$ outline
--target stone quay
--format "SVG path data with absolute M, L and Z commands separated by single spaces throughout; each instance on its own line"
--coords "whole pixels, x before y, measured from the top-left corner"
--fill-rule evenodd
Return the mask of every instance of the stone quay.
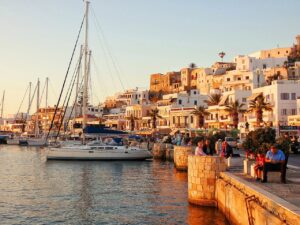
M 193 154 L 195 146 L 174 146 L 174 165 L 177 170 L 183 171 L 187 171 L 188 167 L 188 156 L 192 154 Z
M 225 159 L 217 156 L 201 156 L 189 155 L 188 158 L 188 201 L 193 204 L 204 206 L 217 206 L 217 202 L 215 198 L 216 185 L 216 181 L 219 176 L 221 172 L 226 170 L 226 164 Z

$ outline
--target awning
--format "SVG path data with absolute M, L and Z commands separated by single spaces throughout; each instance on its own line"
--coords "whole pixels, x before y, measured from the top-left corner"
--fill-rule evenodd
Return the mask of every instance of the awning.
M 158 128 L 158 133 L 165 135 L 166 135 L 170 134 L 171 130 L 170 128 Z
M 249 98 L 248 96 L 248 100 L 253 101 L 251 100 L 256 100 L 256 98 L 262 95 L 262 92 L 258 92 L 260 93 L 253 93 Z
M 219 104 L 220 105 L 225 105 L 229 95 L 225 95 L 223 96 L 222 96 L 220 101 Z

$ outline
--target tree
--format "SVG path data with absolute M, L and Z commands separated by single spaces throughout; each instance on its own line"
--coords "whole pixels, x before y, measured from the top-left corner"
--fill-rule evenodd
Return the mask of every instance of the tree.
M 237 99 L 236 101 L 235 101 L 230 104 L 225 105 L 225 111 L 229 113 L 229 114 L 232 118 L 233 120 L 233 124 L 234 128 L 238 129 L 239 118 L 239 114 L 242 113 L 246 112 L 245 108 L 244 110 L 243 108 L 244 104 L 242 102 L 241 105 Z
M 151 119 L 152 123 L 152 128 L 155 129 L 156 127 L 156 122 L 157 118 L 163 118 L 159 115 L 159 111 L 156 107 L 155 109 L 151 109 L 150 114 Z
M 270 103 L 265 102 L 265 98 L 263 96 L 259 96 L 255 99 L 250 101 L 249 104 L 249 108 L 248 112 L 255 112 L 256 116 L 256 124 L 259 128 L 261 125 L 262 122 L 263 124 L 263 111 L 272 111 L 272 107 Z
M 247 135 L 245 140 L 243 143 L 243 147 L 247 150 L 251 150 L 256 153 L 258 151 L 263 151 L 264 153 L 268 150 L 271 145 L 275 143 L 276 133 L 276 132 L 274 129 L 270 128 L 260 128 L 253 131 L 250 131 Z
M 137 120 L 137 116 L 136 118 L 133 114 L 130 114 L 130 116 L 127 116 L 126 119 L 130 121 L 130 130 L 133 131 L 134 131 L 135 127 L 135 121 Z
M 210 96 L 209 94 L 209 99 L 204 101 L 210 106 L 217 105 L 218 105 L 221 100 L 222 95 L 220 94 L 211 94 Z
M 202 106 L 198 106 L 200 107 L 195 108 L 193 112 L 191 113 L 193 114 L 197 116 L 198 116 L 199 124 L 199 128 L 203 128 L 204 126 L 204 119 L 206 115 L 207 117 L 210 113 L 206 111 L 206 108 Z

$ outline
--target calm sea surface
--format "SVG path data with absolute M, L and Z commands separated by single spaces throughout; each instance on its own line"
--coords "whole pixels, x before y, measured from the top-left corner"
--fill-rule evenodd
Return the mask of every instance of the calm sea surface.
M 172 163 L 155 161 L 135 162 L 109 162 L 45 161 L 45 149 L 0 145 L 0 224 L 126 224 L 205 224 L 210 225 L 227 224 L 223 215 L 215 209 L 207 208 L 201 208 L 189 205 L 187 201 L 187 174 L 175 172 Z

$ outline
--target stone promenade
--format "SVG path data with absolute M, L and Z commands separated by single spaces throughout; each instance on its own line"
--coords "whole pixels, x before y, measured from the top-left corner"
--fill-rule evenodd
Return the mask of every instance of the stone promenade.
M 235 162 L 229 169 L 229 172 L 251 183 L 256 186 L 265 190 L 279 197 L 296 206 L 300 208 L 300 157 L 291 154 L 288 165 L 287 174 L 286 179 L 287 177 L 287 183 L 285 184 L 280 183 L 280 175 L 276 174 L 270 174 L 268 183 L 262 183 L 257 181 L 252 177 L 248 175 L 243 175 L 243 163 L 244 157 L 234 158 Z M 291 165 L 290 163 L 291 160 Z

